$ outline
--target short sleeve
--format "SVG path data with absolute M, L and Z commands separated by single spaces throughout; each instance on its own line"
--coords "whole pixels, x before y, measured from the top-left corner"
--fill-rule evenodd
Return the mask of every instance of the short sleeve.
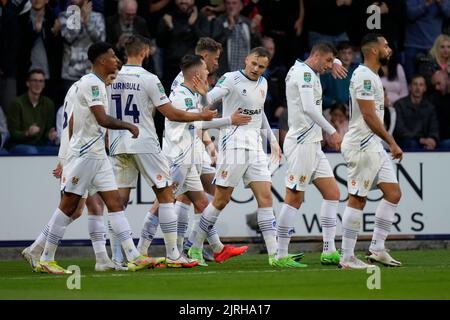
M 156 77 L 149 77 L 144 80 L 145 89 L 150 99 L 155 107 L 158 107 L 167 103 L 171 103 L 165 92 L 165 90 L 162 84 L 158 78 Z
M 215 86 L 216 87 L 228 90 L 229 91 L 232 89 L 233 85 L 232 77 L 230 73 L 225 73 L 217 82 Z
M 375 100 L 375 87 L 374 89 L 375 83 L 373 77 L 365 73 L 361 73 L 356 77 L 354 85 L 355 91 L 356 99 L 367 100 Z
M 105 86 L 103 82 L 99 81 L 87 81 L 82 88 L 81 93 L 82 96 L 89 108 L 90 107 L 100 105 L 107 106 L 108 104 L 106 100 L 107 95 Z

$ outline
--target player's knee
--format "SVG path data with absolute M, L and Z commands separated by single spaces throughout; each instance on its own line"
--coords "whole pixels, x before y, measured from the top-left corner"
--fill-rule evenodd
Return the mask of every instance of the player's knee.
M 362 197 L 353 195 L 349 195 L 349 199 L 348 204 L 349 207 L 354 208 L 361 210 L 363 210 L 365 206 L 366 202 L 366 197 Z
M 338 188 L 328 190 L 323 196 L 325 200 L 335 201 L 339 201 L 340 197 L 340 192 Z
M 203 212 L 205 210 L 209 203 L 207 198 L 203 199 L 200 199 L 194 202 L 195 208 L 197 212 Z
M 226 197 L 216 197 L 218 198 L 214 198 L 213 202 L 213 206 L 217 209 L 219 210 L 223 210 L 225 208 L 228 203 L 230 199 Z
M 399 203 L 402 195 L 401 192 L 400 188 L 396 188 L 396 189 L 390 192 L 389 195 L 386 195 L 386 200 L 390 202 L 395 204 Z
M 258 204 L 259 207 L 264 208 L 271 207 L 272 205 L 272 197 L 270 193 L 265 193 L 261 195 L 260 195 L 257 200 Z

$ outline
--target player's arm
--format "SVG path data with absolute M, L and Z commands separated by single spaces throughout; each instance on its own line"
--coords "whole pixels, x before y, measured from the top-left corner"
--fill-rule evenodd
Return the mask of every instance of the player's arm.
M 383 124 L 378 117 L 375 110 L 375 101 L 371 100 L 357 99 L 358 104 L 360 108 L 361 113 L 365 122 L 370 129 L 374 133 L 386 142 L 389 146 L 392 154 L 392 158 L 401 160 L 403 156 L 403 152 L 397 144 L 392 136 L 388 133 Z
M 158 107 L 158 110 L 167 118 L 171 121 L 182 122 L 206 121 L 210 121 L 216 116 L 217 112 L 206 108 L 201 112 L 197 113 L 192 112 L 188 112 L 176 108 L 170 103 L 166 103 Z
M 239 108 L 228 117 L 219 118 L 215 118 L 210 121 L 197 121 L 195 124 L 196 127 L 201 129 L 205 129 L 220 128 L 224 126 L 233 125 L 244 125 L 248 124 L 251 120 L 252 119 L 250 115 L 245 115 L 241 113 L 243 108 Z
M 316 106 L 314 99 L 313 89 L 312 85 L 304 81 L 299 83 L 299 89 L 302 105 L 306 114 L 310 118 L 326 132 L 330 135 L 332 143 L 334 148 L 338 151 L 340 150 L 340 145 L 342 141 L 342 138 L 336 130 L 325 118 Z
M 105 128 L 110 129 L 117 130 L 124 129 L 130 131 L 132 135 L 132 138 L 137 138 L 139 134 L 139 128 L 131 123 L 125 122 L 112 117 L 106 114 L 104 106 L 100 105 L 96 105 L 90 107 L 91 112 L 93 113 L 99 125 Z

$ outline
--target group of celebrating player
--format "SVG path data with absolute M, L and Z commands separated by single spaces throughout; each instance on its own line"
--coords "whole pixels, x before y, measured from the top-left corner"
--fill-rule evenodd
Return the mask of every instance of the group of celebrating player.
M 323 236 L 323 251 L 320 258 L 322 264 L 333 264 L 345 268 L 366 269 L 369 265 L 355 257 L 354 250 L 367 194 L 373 185 L 378 185 L 384 196 L 376 210 L 375 227 L 367 259 L 391 266 L 402 265 L 391 257 L 384 245 L 391 226 L 400 197 L 400 189 L 391 163 L 382 146 L 380 138 L 389 144 L 393 159 L 402 159 L 402 151 L 383 127 L 383 87 L 377 73 L 382 64 L 387 63 L 392 52 L 383 36 L 370 34 L 363 38 L 361 48 L 365 62 L 354 71 L 350 84 L 351 108 L 349 131 L 343 139 L 322 115 L 322 91 L 319 75 L 332 69 L 336 76 L 345 77 L 346 71 L 335 57 L 337 51 L 327 43 L 316 43 L 306 61 L 295 61 L 286 78 L 289 130 L 283 147 L 287 159 L 286 196 L 279 217 L 275 218 L 272 205 L 270 162 L 277 164 L 281 158 L 281 150 L 264 113 L 264 104 L 267 93 L 267 81 L 262 75 L 270 63 L 270 53 L 262 47 L 253 48 L 246 57 L 244 69 L 224 74 L 210 91 L 207 75 L 217 70 L 222 45 L 209 38 L 200 38 L 195 54 L 184 56 L 181 62 L 181 71 L 173 83 L 169 98 L 157 77 L 144 69 L 141 64 L 149 54 L 150 46 L 148 40 L 139 36 L 131 36 L 125 44 L 128 60 L 119 70 L 120 62 L 109 44 L 102 42 L 91 45 L 87 55 L 92 64 L 92 71 L 73 84 L 67 93 L 64 104 L 64 120 L 58 165 L 53 174 L 61 179 L 62 198 L 52 217 L 34 243 L 21 252 L 35 271 L 57 274 L 70 273 L 55 261 L 55 252 L 67 226 L 80 216 L 86 203 L 88 211 L 88 228 L 96 258 L 95 270 L 137 270 L 159 266 L 176 267 L 207 266 L 202 245 L 207 238 L 214 255 L 208 259 L 219 263 L 245 252 L 248 246 L 236 247 L 222 243 L 215 227 L 217 219 L 230 200 L 233 191 L 241 179 L 252 190 L 257 202 L 257 221 L 265 242 L 271 266 L 296 268 L 307 267 L 300 261 L 304 254 L 288 254 L 288 248 L 298 210 L 303 200 L 306 187 L 312 181 L 322 194 L 323 202 L 320 211 Z M 322 130 L 329 133 L 337 151 L 341 150 L 348 167 L 349 200 L 343 216 L 342 253 L 335 248 L 336 218 L 339 199 L 339 190 L 327 158 L 321 149 Z M 129 224 L 124 212 L 129 199 L 130 189 L 136 187 L 139 172 L 153 190 L 157 200 L 145 217 L 138 245 L 134 245 Z M 166 255 L 162 258 L 148 257 L 148 250 L 159 224 L 163 233 Z M 166 117 L 164 141 L 161 150 L 153 119 L 155 108 Z M 211 128 L 220 128 L 216 169 L 211 166 L 212 161 L 206 150 L 216 149 L 206 130 Z M 103 216 L 103 206 L 107 206 L 112 258 L 108 256 L 106 248 L 106 228 Z M 189 210 L 192 202 L 196 213 L 191 234 L 187 235 Z M 220 100 L 223 110 L 221 119 L 208 107 Z M 263 139 L 270 141 L 271 157 L 269 161 L 263 149 Z

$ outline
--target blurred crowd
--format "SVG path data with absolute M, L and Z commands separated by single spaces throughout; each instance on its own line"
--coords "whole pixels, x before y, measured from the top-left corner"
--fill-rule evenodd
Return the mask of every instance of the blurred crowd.
M 272 127 L 279 129 L 281 144 L 288 127 L 288 118 L 285 94 L 285 75 L 296 59 L 303 59 L 314 44 L 320 41 L 327 41 L 337 46 L 339 58 L 348 71 L 347 79 L 335 79 L 329 74 L 322 76 L 324 113 L 342 135 L 348 129 L 349 85 L 352 72 L 361 61 L 359 45 L 362 36 L 374 25 L 380 28 L 375 30 L 385 36 L 394 52 L 388 65 L 383 67 L 380 74 L 385 88 L 385 126 L 405 150 L 421 150 L 450 149 L 450 22 L 450 0 L 209 0 L 0 0 L 0 154 L 57 154 L 59 142 L 56 115 L 63 102 L 67 89 L 91 68 L 86 54 L 89 45 L 98 41 L 107 41 L 114 45 L 118 56 L 126 63 L 123 45 L 130 35 L 137 34 L 152 39 L 151 57 L 144 64 L 145 68 L 159 77 L 168 93 L 172 82 L 179 72 L 179 63 L 182 56 L 193 52 L 199 37 L 211 37 L 223 45 L 218 71 L 209 77 L 211 86 L 224 73 L 242 68 L 245 57 L 254 46 L 263 46 L 272 53 L 272 61 L 264 75 L 270 83 L 265 110 Z M 162 134 L 164 121 L 161 114 L 156 113 L 157 131 Z M 324 148 L 330 138 L 324 135 Z

